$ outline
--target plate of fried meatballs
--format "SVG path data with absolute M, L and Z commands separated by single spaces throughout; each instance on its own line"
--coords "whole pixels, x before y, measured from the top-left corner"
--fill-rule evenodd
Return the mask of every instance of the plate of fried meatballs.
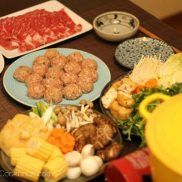
M 57 104 L 68 104 L 74 105 L 79 104 L 80 100 L 89 100 L 93 101 L 99 97 L 103 88 L 111 79 L 111 75 L 109 70 L 106 64 L 102 60 L 95 56 L 87 52 L 75 49 L 65 48 L 58 48 L 54 49 L 46 49 L 34 52 L 30 54 L 24 56 L 18 59 L 9 66 L 4 75 L 3 80 L 3 84 L 6 91 L 9 95 L 17 101 L 28 106 L 34 106 L 38 100 L 42 100 L 48 103 Z

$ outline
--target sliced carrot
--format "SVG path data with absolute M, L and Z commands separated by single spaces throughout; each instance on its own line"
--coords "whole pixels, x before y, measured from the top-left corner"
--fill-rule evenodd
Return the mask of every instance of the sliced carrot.
M 63 129 L 53 129 L 51 132 L 51 133 L 48 138 L 47 141 L 52 144 L 55 145 L 60 148 L 60 149 L 64 154 L 73 150 L 74 149 L 75 141 L 74 137 L 69 133 L 64 131 Z
M 141 92 L 145 87 L 146 86 L 141 85 L 137 85 L 133 91 L 132 90 L 132 94 L 137 94 Z
M 148 88 L 153 88 L 158 87 L 158 83 L 157 79 L 154 78 L 149 80 L 145 83 L 145 87 Z

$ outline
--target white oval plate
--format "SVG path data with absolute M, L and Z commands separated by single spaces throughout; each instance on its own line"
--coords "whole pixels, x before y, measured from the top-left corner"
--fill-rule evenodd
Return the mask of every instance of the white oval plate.
M 16 16 L 21 15 L 34 10 L 39 9 L 44 9 L 48 11 L 57 11 L 63 8 L 64 8 L 65 11 L 73 21 L 77 24 L 81 24 L 82 26 L 82 30 L 79 32 L 65 38 L 54 41 L 47 44 L 45 44 L 35 49 L 23 52 L 19 52 L 18 49 L 12 50 L 7 50 L 0 46 L 0 50 L 3 55 L 7 58 L 13 58 L 38 50 L 52 45 L 57 43 L 62 42 L 66 40 L 84 33 L 92 29 L 92 25 L 75 13 L 67 7 L 58 1 L 54 0 L 50 0 L 52 1 L 48 1 L 22 10 L 2 17 L 0 17 L 0 19 L 8 17 Z
M 2 55 L 0 53 L 0 73 L 3 71 L 4 67 L 4 59 Z

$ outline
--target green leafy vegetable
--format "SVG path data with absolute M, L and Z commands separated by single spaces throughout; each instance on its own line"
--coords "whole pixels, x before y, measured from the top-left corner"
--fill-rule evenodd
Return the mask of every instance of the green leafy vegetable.
M 160 75 L 159 73 L 160 81 L 159 79 L 160 84 L 165 85 L 163 86 L 168 86 L 178 82 L 182 82 L 182 53 L 178 53 L 176 54 L 172 54 L 167 60 L 162 67 L 161 71 L 160 69 Z
M 54 107 L 53 105 L 49 105 L 41 101 L 40 101 L 38 102 L 37 103 L 35 107 L 32 107 L 32 111 L 33 113 L 41 118 L 42 118 L 42 119 L 45 124 L 49 124 L 49 126 L 51 122 L 51 126 L 56 120 L 57 122 L 57 115 L 55 114 L 53 109 Z M 33 116 L 32 113 L 31 115 Z
M 177 94 L 182 93 L 182 83 L 177 83 L 168 88 L 164 88 L 162 87 L 146 89 L 143 90 L 138 94 L 133 95 L 133 99 L 135 100 L 135 104 L 133 106 L 133 112 L 131 116 L 126 120 L 118 120 L 117 123 L 118 127 L 121 128 L 122 131 L 124 135 L 126 135 L 128 140 L 131 140 L 131 135 L 134 135 L 140 137 L 141 140 L 140 147 L 144 146 L 146 144 L 145 139 L 144 133 L 145 125 L 145 121 L 139 114 L 138 109 L 139 105 L 143 100 L 145 98 L 150 95 L 154 93 L 162 93 L 168 95 L 173 96 Z M 158 100 L 154 102 L 149 104 L 148 106 L 148 110 L 151 112 L 153 111 L 158 104 L 160 104 L 160 101 Z

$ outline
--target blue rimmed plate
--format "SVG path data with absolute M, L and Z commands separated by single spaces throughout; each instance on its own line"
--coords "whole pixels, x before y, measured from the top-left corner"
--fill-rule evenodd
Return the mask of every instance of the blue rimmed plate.
M 154 56 L 163 61 L 166 61 L 169 56 L 174 53 L 173 48 L 163 41 L 156 39 L 145 37 L 139 37 L 141 38 L 136 38 L 127 40 L 121 43 L 117 48 L 115 52 L 115 57 L 118 63 L 127 68 L 132 69 L 133 69 L 136 64 L 138 63 L 142 56 L 149 56 L 154 57 Z
M 26 95 L 27 91 L 26 85 L 17 81 L 13 78 L 13 74 L 16 68 L 22 65 L 32 66 L 32 64 L 34 60 L 37 56 L 42 55 L 45 53 L 46 49 L 38 51 L 26 55 L 18 59 L 9 66 L 4 75 L 3 80 L 3 84 L 6 91 L 12 98 L 21 103 L 28 106 L 34 106 L 38 100 L 35 100 L 30 98 Z M 63 48 L 57 48 L 57 49 L 61 54 L 66 55 L 67 55 L 73 52 L 78 51 L 86 58 L 94 59 L 97 62 L 98 66 L 98 78 L 97 82 L 94 83 L 94 89 L 90 93 L 84 94 L 82 96 L 75 100 L 70 100 L 62 99 L 64 100 L 58 104 L 76 105 L 79 104 L 80 100 L 84 99 L 93 101 L 99 97 L 105 85 L 111 80 L 111 76 L 109 68 L 107 66 L 102 60 L 95 56 L 91 54 L 90 53 L 75 49 Z

